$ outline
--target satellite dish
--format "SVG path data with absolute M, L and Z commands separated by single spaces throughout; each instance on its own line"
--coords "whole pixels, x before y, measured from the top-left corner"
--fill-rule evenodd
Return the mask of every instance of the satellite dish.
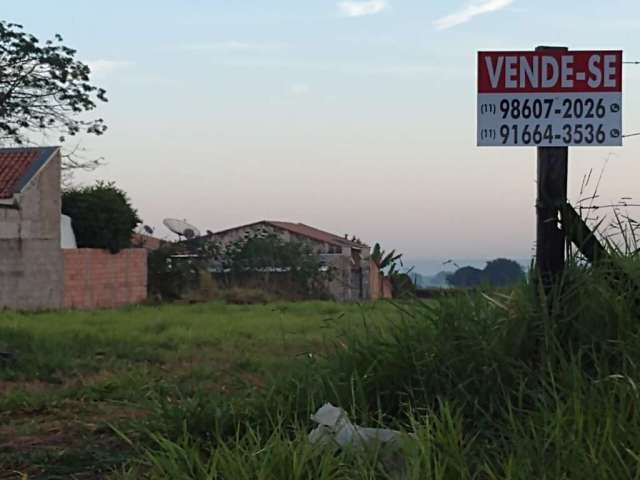
M 188 239 L 192 239 L 200 235 L 199 229 L 183 220 L 175 219 L 171 218 L 167 218 L 163 220 L 163 224 L 171 231 L 182 237 L 183 236 Z

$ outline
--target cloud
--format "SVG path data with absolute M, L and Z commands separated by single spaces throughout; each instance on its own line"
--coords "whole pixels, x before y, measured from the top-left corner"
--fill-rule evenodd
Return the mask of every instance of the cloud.
M 349 17 L 358 17 L 377 14 L 389 8 L 389 6 L 385 0 L 371 0 L 369 1 L 342 1 L 337 4 L 339 10 L 342 15 Z
M 132 66 L 135 63 L 128 61 L 119 60 L 99 59 L 94 60 L 86 62 L 90 69 L 92 74 L 96 77 L 104 77 L 109 75 L 116 71 Z
M 291 85 L 290 90 L 291 93 L 295 95 L 305 95 L 309 93 L 310 89 L 309 85 L 302 83 L 298 83 Z
M 485 1 L 469 3 L 461 9 L 451 14 L 436 20 L 433 23 L 437 30 L 444 30 L 468 22 L 477 16 L 494 12 L 496 12 L 505 8 L 512 4 L 514 0 L 483 0 Z

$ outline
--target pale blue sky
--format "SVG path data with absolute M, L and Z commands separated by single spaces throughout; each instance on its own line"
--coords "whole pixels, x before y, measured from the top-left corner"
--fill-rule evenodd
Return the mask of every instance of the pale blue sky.
M 128 192 L 146 223 L 158 227 L 163 217 L 184 217 L 201 228 L 215 230 L 264 218 L 303 222 L 339 233 L 352 233 L 371 243 L 379 241 L 412 257 L 457 258 L 530 255 L 534 236 L 535 148 L 479 148 L 475 146 L 475 62 L 477 50 L 530 49 L 540 44 L 566 45 L 575 49 L 624 49 L 625 60 L 640 60 L 640 3 L 636 0 L 477 0 L 380 0 L 356 2 L 320 0 L 180 0 L 86 2 L 21 0 L 3 6 L 3 19 L 24 24 L 26 30 L 45 38 L 57 32 L 95 69 L 94 81 L 107 89 L 110 102 L 98 111 L 110 127 L 105 137 L 82 139 L 92 156 L 104 156 L 109 165 L 77 179 L 86 183 L 95 178 L 114 180 Z M 600 192 L 608 202 L 626 196 L 640 197 L 640 137 L 627 139 L 623 148 L 573 148 L 570 153 L 570 191 L 575 196 L 584 172 L 601 169 L 604 159 L 611 156 Z M 640 66 L 625 66 L 624 103 L 624 131 L 640 131 Z

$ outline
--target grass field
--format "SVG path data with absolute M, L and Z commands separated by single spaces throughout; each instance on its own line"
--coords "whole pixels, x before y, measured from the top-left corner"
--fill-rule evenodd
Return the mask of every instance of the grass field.
M 239 480 L 416 480 L 640 479 L 640 262 L 636 256 L 610 258 L 593 268 L 581 262 L 571 262 L 551 299 L 544 296 L 537 282 L 524 283 L 511 290 L 468 292 L 428 302 L 408 301 L 363 306 L 310 303 L 251 306 L 206 305 L 147 307 L 111 312 L 26 315 L 4 314 L 0 323 L 0 350 L 16 352 L 15 363 L 4 361 L 0 373 L 3 394 L 0 401 L 1 478 L 66 478 Z M 310 415 L 326 401 L 341 406 L 358 425 L 383 426 L 408 432 L 390 454 L 378 445 L 337 449 L 334 442 L 315 447 L 309 443 Z
M 376 322 L 397 315 L 390 305 L 363 306 L 308 302 L 304 303 L 241 306 L 221 304 L 171 305 L 156 307 L 136 307 L 115 311 L 22 314 L 3 312 L 0 316 L 0 351 L 15 353 L 15 360 L 0 362 L 0 478 L 19 478 L 16 472 L 28 473 L 35 478 L 98 478 L 130 457 L 132 450 L 113 432 L 112 425 L 126 433 L 142 428 L 160 399 L 174 399 L 178 403 L 194 395 L 231 396 L 249 389 L 263 389 L 270 373 L 283 371 L 303 358 L 322 354 L 328 342 L 337 341 L 345 328 L 362 323 L 363 318 Z

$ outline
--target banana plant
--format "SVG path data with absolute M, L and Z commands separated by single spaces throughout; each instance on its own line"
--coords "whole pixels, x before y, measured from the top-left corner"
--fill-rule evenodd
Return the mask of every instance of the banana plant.
M 398 265 L 402 266 L 402 258 L 403 254 L 397 253 L 395 249 L 387 253 L 381 247 L 379 243 L 376 243 L 371 254 L 371 257 L 378 266 L 380 270 L 386 270 L 388 275 L 392 276 L 398 272 Z

